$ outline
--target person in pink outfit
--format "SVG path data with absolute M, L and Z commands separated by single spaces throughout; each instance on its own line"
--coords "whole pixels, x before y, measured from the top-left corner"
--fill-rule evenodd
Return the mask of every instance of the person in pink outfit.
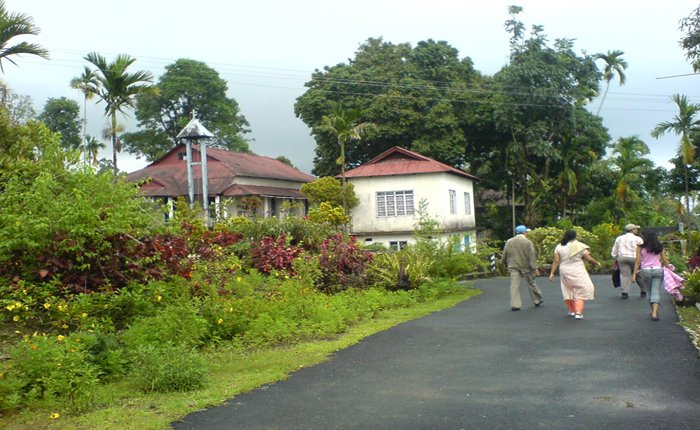
M 637 248 L 634 270 L 632 276 L 632 280 L 638 284 L 642 290 L 648 292 L 648 296 L 651 309 L 651 318 L 654 322 L 659 320 L 658 314 L 660 303 L 660 293 L 664 280 L 664 273 L 663 268 L 668 265 L 668 260 L 665 254 L 664 248 L 659 240 L 655 231 L 646 228 L 642 233 L 643 244 Z
M 568 315 L 573 317 L 577 320 L 583 319 L 583 312 L 585 300 L 594 300 L 594 287 L 583 260 L 599 266 L 601 264 L 590 255 L 589 246 L 576 240 L 576 230 L 567 230 L 564 234 L 562 241 L 555 247 L 554 258 L 549 278 L 553 282 L 555 274 L 559 269 L 561 288 L 564 302 L 568 310 Z

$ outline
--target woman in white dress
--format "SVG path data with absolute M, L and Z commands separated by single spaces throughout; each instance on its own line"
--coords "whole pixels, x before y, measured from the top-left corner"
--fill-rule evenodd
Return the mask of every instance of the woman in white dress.
M 596 265 L 601 264 L 590 256 L 590 247 L 576 240 L 576 232 L 568 229 L 564 234 L 562 241 L 556 247 L 554 253 L 554 260 L 549 277 L 550 281 L 554 280 L 555 272 L 559 270 L 563 298 L 568 310 L 568 314 L 578 320 L 583 319 L 584 301 L 594 299 L 594 286 L 585 265 L 584 260 Z

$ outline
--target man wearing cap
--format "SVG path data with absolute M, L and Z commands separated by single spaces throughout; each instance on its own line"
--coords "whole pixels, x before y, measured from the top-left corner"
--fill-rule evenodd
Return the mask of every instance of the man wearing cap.
M 623 299 L 628 299 L 629 295 L 630 286 L 632 282 L 632 274 L 634 267 L 637 247 L 643 244 L 642 238 L 636 235 L 640 226 L 633 224 L 627 224 L 623 235 L 617 237 L 612 248 L 611 253 L 612 258 L 617 261 L 620 269 L 620 279 L 622 290 L 621 294 Z M 645 296 L 646 292 L 642 290 L 640 295 Z
M 510 293 L 511 311 L 519 311 L 522 305 L 520 293 L 520 284 L 523 276 L 526 280 L 529 288 L 529 292 L 533 302 L 536 307 L 540 305 L 543 301 L 542 294 L 535 282 L 535 277 L 537 274 L 536 255 L 533 243 L 526 237 L 530 229 L 523 225 L 518 225 L 515 230 L 516 235 L 507 241 L 504 247 L 502 257 L 502 261 L 510 273 L 511 280 Z

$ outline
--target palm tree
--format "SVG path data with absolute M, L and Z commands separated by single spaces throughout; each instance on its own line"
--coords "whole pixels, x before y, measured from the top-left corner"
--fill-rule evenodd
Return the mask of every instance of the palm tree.
M 651 132 L 652 137 L 657 138 L 663 135 L 667 132 L 672 132 L 677 135 L 681 136 L 679 150 L 684 166 L 686 213 L 690 213 L 689 194 L 689 166 L 694 162 L 696 150 L 692 140 L 693 134 L 700 130 L 700 120 L 694 118 L 700 110 L 700 105 L 690 103 L 685 95 L 675 94 L 671 97 L 678 107 L 678 113 L 672 120 L 659 123 Z
M 608 51 L 607 54 L 598 53 L 593 56 L 594 59 L 602 59 L 606 64 L 603 73 L 603 78 L 606 82 L 606 88 L 597 112 L 595 116 L 599 116 L 601 110 L 609 89 L 610 84 L 612 80 L 617 74 L 620 86 L 625 85 L 626 78 L 624 72 L 628 65 L 626 61 L 620 56 L 624 55 L 624 51 L 615 50 L 613 51 Z
M 634 189 L 636 184 L 638 184 L 642 171 L 654 164 L 644 156 L 649 154 L 649 148 L 640 138 L 633 136 L 619 139 L 613 148 L 613 154 L 617 154 L 611 160 L 617 171 L 619 176 L 615 190 L 615 198 L 625 214 L 636 195 Z
M 34 35 L 38 35 L 40 29 L 34 25 L 32 17 L 21 13 L 11 13 L 6 8 L 4 0 L 0 0 L 0 71 L 5 72 L 1 60 L 6 60 L 16 65 L 12 57 L 16 55 L 26 54 L 35 55 L 47 59 L 49 55 L 47 50 L 36 44 L 32 44 L 24 41 L 13 45 L 9 45 L 11 40 L 17 36 Z
M 90 89 L 100 100 L 105 102 L 105 115 L 110 121 L 113 158 L 113 165 L 115 176 L 118 172 L 117 163 L 117 154 L 120 150 L 117 134 L 118 134 L 117 111 L 125 114 L 125 108 L 134 108 L 137 95 L 152 90 L 150 84 L 153 80 L 152 74 L 147 71 L 139 71 L 128 74 L 127 69 L 137 60 L 125 54 L 119 55 L 109 64 L 103 56 L 95 52 L 91 52 L 84 59 L 96 67 L 94 71 L 96 86 Z
M 341 181 L 343 205 L 344 214 L 347 214 L 346 182 L 345 173 L 345 148 L 348 143 L 362 139 L 371 123 L 367 122 L 357 123 L 362 115 L 361 109 L 343 109 L 339 103 L 335 109 L 334 113 L 330 115 L 324 115 L 322 119 L 322 128 L 330 132 L 335 136 L 340 147 L 340 156 L 336 162 L 341 166 Z
M 84 65 L 84 71 L 79 77 L 73 78 L 70 82 L 70 87 L 81 91 L 84 97 L 83 118 L 83 134 L 84 144 L 87 144 L 86 123 L 87 125 L 86 112 L 87 101 L 92 99 L 98 91 L 97 87 L 98 83 L 92 70 L 88 67 Z
M 98 156 L 99 150 L 106 148 L 105 144 L 97 140 L 95 137 L 86 135 L 83 146 L 83 152 L 85 156 L 86 161 L 90 161 L 92 165 L 97 165 L 98 161 Z

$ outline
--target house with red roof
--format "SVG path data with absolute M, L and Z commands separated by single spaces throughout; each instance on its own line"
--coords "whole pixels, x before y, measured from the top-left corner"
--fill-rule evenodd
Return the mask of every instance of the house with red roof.
M 206 147 L 207 165 L 208 200 L 211 219 L 220 219 L 236 216 L 248 216 L 254 213 L 263 217 L 294 215 L 304 216 L 307 208 L 307 200 L 300 191 L 301 185 L 316 180 L 314 176 L 305 173 L 276 159 L 245 153 L 240 153 L 214 148 Z M 189 202 L 189 195 L 186 148 L 184 143 L 176 146 L 162 157 L 142 169 L 126 175 L 128 181 L 141 183 L 140 188 L 143 195 L 161 201 L 169 206 L 169 216 L 173 217 L 173 204 L 175 199 L 183 198 Z M 202 203 L 202 182 L 201 163 L 200 145 L 192 145 L 193 177 L 195 200 Z
M 466 172 L 411 151 L 398 147 L 393 147 L 366 163 L 345 173 L 347 182 L 352 183 L 360 203 L 351 212 L 351 233 L 357 237 L 358 241 L 366 245 L 382 244 L 395 250 L 415 241 L 413 234 L 420 219 L 418 209 L 424 206 L 427 218 L 438 220 L 441 240 L 456 236 L 464 249 L 470 249 L 476 242 L 476 228 L 474 208 L 474 182 L 479 179 Z

